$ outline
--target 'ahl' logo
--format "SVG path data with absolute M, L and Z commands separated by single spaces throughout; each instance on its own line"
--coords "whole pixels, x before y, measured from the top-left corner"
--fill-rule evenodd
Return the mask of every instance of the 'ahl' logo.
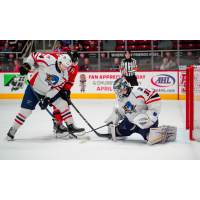
M 169 75 L 165 74 L 161 74 L 157 75 L 151 78 L 151 83 L 156 86 L 159 87 L 167 87 L 171 86 L 175 84 L 175 78 Z

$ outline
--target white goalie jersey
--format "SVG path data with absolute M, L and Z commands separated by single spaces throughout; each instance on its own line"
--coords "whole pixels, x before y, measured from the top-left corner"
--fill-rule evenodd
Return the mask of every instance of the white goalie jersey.
M 31 66 L 33 66 L 35 62 L 36 64 L 37 62 L 38 66 L 35 71 L 30 81 L 31 84 L 36 92 L 41 95 L 51 98 L 53 98 L 62 88 L 68 79 L 68 71 L 66 70 L 63 72 L 58 72 L 60 71 L 56 69 L 56 58 L 55 58 L 49 54 L 43 54 L 39 52 L 32 52 L 30 56 L 27 58 L 26 63 L 27 63 Z
M 147 89 L 136 86 L 134 86 L 131 91 L 128 97 L 125 97 L 121 99 L 116 96 L 116 97 L 118 101 L 118 105 L 114 107 L 113 113 L 105 121 L 105 123 L 109 123 L 111 120 L 117 126 L 120 119 L 127 117 L 130 122 L 137 125 L 141 128 L 143 129 L 148 128 L 158 120 L 158 115 L 160 114 L 161 108 L 161 99 L 157 92 L 151 89 Z

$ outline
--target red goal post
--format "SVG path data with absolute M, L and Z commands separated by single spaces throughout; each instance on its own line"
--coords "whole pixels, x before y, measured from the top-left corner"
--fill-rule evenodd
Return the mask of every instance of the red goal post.
M 195 140 L 200 141 L 200 66 L 187 66 L 186 71 L 186 129 L 189 129 L 190 135 L 190 140 Z

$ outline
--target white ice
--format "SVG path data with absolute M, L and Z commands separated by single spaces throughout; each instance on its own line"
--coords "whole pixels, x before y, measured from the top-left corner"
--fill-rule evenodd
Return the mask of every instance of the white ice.
M 159 119 L 159 125 L 174 125 L 178 127 L 177 138 L 175 142 L 168 143 L 151 146 L 148 146 L 141 136 L 136 133 L 129 137 L 125 140 L 116 142 L 96 136 L 94 132 L 88 133 L 91 138 L 91 141 L 83 141 L 72 139 L 55 139 L 51 117 L 46 111 L 41 111 L 38 105 L 36 109 L 16 133 L 15 140 L 9 142 L 4 140 L 5 137 L 20 109 L 21 100 L 0 100 L 0 160 L 58 160 L 113 160 L 200 160 L 200 142 L 189 141 L 189 131 L 185 131 L 185 101 L 167 100 L 163 100 L 162 110 Z M 113 106 L 116 104 L 116 100 L 112 99 L 74 99 L 73 102 L 83 115 L 94 128 L 104 125 L 103 121 L 109 116 L 112 111 Z M 74 109 L 71 106 L 71 111 L 73 115 L 76 125 L 80 127 L 85 127 L 87 132 L 91 129 L 88 126 Z M 100 133 L 107 133 L 107 128 L 98 129 Z

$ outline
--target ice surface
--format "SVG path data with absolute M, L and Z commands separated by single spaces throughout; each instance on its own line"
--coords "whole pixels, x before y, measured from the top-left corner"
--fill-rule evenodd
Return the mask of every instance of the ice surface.
M 189 131 L 185 131 L 185 101 L 163 100 L 162 110 L 159 119 L 159 125 L 174 125 L 178 127 L 177 140 L 174 142 L 151 146 L 148 146 L 139 134 L 134 134 L 123 141 L 114 142 L 110 140 L 98 137 L 92 132 L 87 134 L 91 137 L 91 141 L 82 141 L 73 139 L 69 140 L 65 139 L 56 139 L 53 132 L 51 116 L 45 111 L 40 110 L 39 106 L 35 107 L 37 108 L 21 127 L 16 134 L 14 141 L 5 141 L 4 139 L 14 120 L 20 109 L 21 100 L 0 100 L 0 159 L 3 160 L 48 160 L 55 160 L 59 159 L 66 160 L 120 160 L 200 160 L 200 142 L 193 142 L 189 140 Z M 73 102 L 82 114 L 94 128 L 104 125 L 103 121 L 109 116 L 112 111 L 113 106 L 117 103 L 115 99 L 74 99 Z M 85 127 L 87 132 L 91 129 L 88 126 L 73 108 L 72 106 L 71 109 L 76 125 L 80 127 Z M 107 128 L 98 129 L 100 133 L 107 133 Z

